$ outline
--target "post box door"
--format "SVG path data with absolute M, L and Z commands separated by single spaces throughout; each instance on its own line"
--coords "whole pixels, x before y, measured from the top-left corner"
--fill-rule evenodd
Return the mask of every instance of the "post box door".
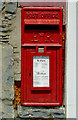
M 39 49 L 41 47 L 27 47 L 25 48 L 24 49 L 24 72 L 23 70 L 24 74 L 24 95 L 26 103 L 26 105 L 32 105 L 32 101 L 35 106 L 35 103 L 41 103 L 41 105 L 45 105 L 47 104 L 43 104 L 47 102 L 49 104 L 53 102 L 59 101 L 60 99 L 59 95 L 60 95 L 59 93 L 60 81 L 58 80 L 60 76 L 59 75 L 60 71 L 59 73 L 59 64 L 58 66 L 60 58 L 59 57 L 59 48 L 54 47 L 42 47 L 43 48 L 44 48 L 44 52 L 41 52 L 40 54 Z M 42 62 L 43 60 L 43 64 Z

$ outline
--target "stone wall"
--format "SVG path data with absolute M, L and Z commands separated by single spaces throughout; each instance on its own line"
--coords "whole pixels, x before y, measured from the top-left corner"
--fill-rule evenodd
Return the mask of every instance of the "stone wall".
M 2 95 L 0 99 L 2 100 L 2 118 L 14 118 L 15 114 L 14 116 L 14 108 L 13 104 L 14 98 L 14 84 L 15 76 L 14 65 L 16 58 L 14 55 L 17 53 L 19 54 L 17 45 L 18 45 L 19 41 L 17 40 L 16 33 L 17 28 L 16 23 L 17 7 L 17 3 L 12 3 L 8 2 L 10 3 L 0 3 L 2 4 L 0 8 L 1 8 L 0 11 L 0 17 L 1 15 L 0 24 L 0 45 L 2 48 L 2 64 L 1 62 L 2 66 Z M 19 40 L 19 37 L 18 38 Z
M 1 95 L 0 100 L 2 107 L 0 106 L 2 111 L 0 111 L 0 116 L 2 116 L 2 118 L 38 118 L 65 118 L 65 108 L 63 105 L 59 107 L 25 107 L 21 105 L 21 87 L 20 89 L 21 83 L 21 6 L 17 6 L 19 5 L 15 2 L 3 2 L 5 3 L 1 3 L 0 12 L 0 48 L 2 52 L 2 56 L 0 56 L 0 67 L 3 69 L 0 69 L 0 73 L 1 71 L 2 73 L 0 76 L 1 84 L 2 82 L 0 89 L 1 89 L 2 87 L 2 91 L 0 90 L 0 95 Z

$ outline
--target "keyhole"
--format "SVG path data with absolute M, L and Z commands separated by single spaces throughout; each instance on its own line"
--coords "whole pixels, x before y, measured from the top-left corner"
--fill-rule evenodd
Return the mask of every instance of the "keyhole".
M 29 73 L 29 76 L 31 76 L 31 73 Z

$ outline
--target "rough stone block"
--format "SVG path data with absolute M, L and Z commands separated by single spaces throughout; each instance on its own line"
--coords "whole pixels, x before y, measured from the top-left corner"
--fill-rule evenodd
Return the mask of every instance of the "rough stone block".
M 0 120 L 2 117 L 2 100 L 0 98 Z
M 2 15 L 0 12 L 0 27 L 2 24 L 2 17 L 1 19 Z
M 14 81 L 13 66 L 13 61 L 14 63 L 13 58 L 13 50 L 12 46 L 8 45 L 3 45 L 2 52 L 2 99 L 4 99 L 13 100 L 14 98 Z
M 13 101 L 12 100 L 8 100 L 6 99 L 1 101 L 6 105 L 12 106 L 13 105 Z
M 13 30 L 10 35 L 9 43 L 13 46 L 14 50 L 13 48 L 13 53 L 18 53 L 18 55 L 21 51 L 21 8 L 19 9 L 18 7 L 16 14 L 15 13 L 16 17 L 12 20 L 9 20 L 13 22 L 12 23 Z M 14 15 L 14 14 L 13 13 L 13 15 Z M 9 23 L 8 22 L 8 24 L 9 24 Z
M 10 14 L 5 14 L 5 19 L 12 20 L 15 16 L 16 15 Z
M 64 118 L 65 117 L 64 113 L 60 113 L 56 112 L 57 113 L 51 113 L 53 114 L 53 118 Z
M 2 9 L 3 10 L 5 8 L 5 4 L 3 0 L 2 3 L 0 0 L 0 13 Z
M 9 2 L 7 5 L 6 11 L 9 13 L 16 13 L 17 7 L 17 3 L 15 2 Z
M 2 39 L 9 39 L 11 37 L 9 35 L 5 35 L 4 37 L 2 34 L 1 38 L 2 36 Z
M 12 24 L 12 22 L 7 19 L 3 19 L 2 22 L 2 24 L 1 24 L 3 28 L 10 27 Z M 3 32 L 3 34 L 4 34 L 4 33 Z
M 13 120 L 18 120 L 16 119 L 21 120 L 16 117 L 18 117 L 17 110 L 14 110 L 14 115 L 15 119 Z
M 17 43 L 17 41 L 15 43 L 12 44 L 14 45 L 14 53 L 19 53 L 21 51 L 21 46 L 20 45 L 19 46 L 17 44 L 19 44 L 20 42 L 18 41 L 18 43 Z M 16 44 L 17 43 L 17 44 Z
M 2 45 L 0 43 L 0 100 L 2 97 Z
M 11 87 L 10 89 L 12 90 L 2 90 L 2 99 L 14 100 L 14 89 L 13 91 Z M 4 89 L 3 87 L 2 89 Z
M 3 65 L 2 65 L 2 69 L 3 71 L 2 72 L 3 72 L 3 77 L 5 75 L 5 77 L 8 75 L 10 76 L 11 75 L 11 77 L 13 77 L 13 70 L 12 70 L 13 63 L 14 61 L 13 61 L 13 49 L 12 46 L 9 45 L 3 45 L 3 47 L 2 47 L 2 63 Z M 5 73 L 6 72 L 6 73 Z M 6 75 L 5 74 L 6 74 Z M 6 80 L 5 80 L 6 81 Z
M 12 28 L 0 28 L 0 32 L 11 32 L 12 30 Z
M 18 53 L 14 53 L 14 67 L 13 65 L 14 69 L 14 80 L 20 80 L 21 68 L 21 56 L 19 52 Z
M 16 52 L 18 53 L 13 53 L 14 57 L 14 60 L 21 60 L 21 57 L 20 52 Z
M 18 74 L 14 74 L 14 80 L 17 81 L 21 81 L 21 73 L 16 73 Z
M 22 106 L 18 106 L 18 114 L 20 118 L 48 118 L 46 119 L 51 118 L 65 118 L 65 111 L 62 107 L 61 110 L 58 106 L 57 108 L 53 107 L 52 108 L 50 107 L 28 107 Z
M 14 73 L 17 74 L 17 73 L 21 73 L 21 62 L 18 58 L 17 60 L 14 60 Z
M 10 106 L 3 103 L 2 106 L 2 118 L 14 118 L 14 110 L 13 106 Z

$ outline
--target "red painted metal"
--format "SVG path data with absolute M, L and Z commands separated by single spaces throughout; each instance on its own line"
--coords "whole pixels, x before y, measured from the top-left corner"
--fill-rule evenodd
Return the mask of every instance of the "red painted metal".
M 63 17 L 62 19 L 63 12 L 62 8 L 56 7 L 23 7 L 21 13 L 21 101 L 22 105 L 29 106 L 58 106 L 62 104 L 62 25 Z M 33 56 L 49 56 L 49 87 L 33 87 Z M 44 52 L 38 52 L 38 48 L 40 47 L 44 47 Z

